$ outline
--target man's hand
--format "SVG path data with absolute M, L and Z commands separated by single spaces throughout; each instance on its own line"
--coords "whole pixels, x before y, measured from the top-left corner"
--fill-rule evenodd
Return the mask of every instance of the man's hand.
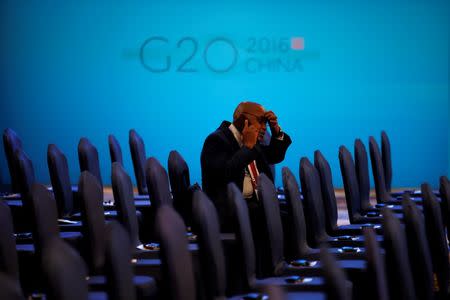
M 274 137 L 278 137 L 280 135 L 281 131 L 281 129 L 279 125 L 278 124 L 277 117 L 274 113 L 273 111 L 267 111 L 265 114 L 265 116 L 269 123 L 269 126 L 271 130 L 271 132 Z
M 245 146 L 250 149 L 252 149 L 255 145 L 257 141 L 258 137 L 258 133 L 259 133 L 256 127 L 253 125 L 248 126 L 248 121 L 246 118 L 245 122 L 244 127 L 242 131 L 242 138 L 244 146 Z

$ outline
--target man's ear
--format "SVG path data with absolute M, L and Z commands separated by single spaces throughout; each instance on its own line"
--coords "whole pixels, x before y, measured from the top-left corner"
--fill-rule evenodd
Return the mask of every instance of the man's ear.
M 239 132 L 243 132 L 242 131 L 245 125 L 245 120 L 247 120 L 247 119 L 242 113 L 237 119 L 233 121 L 234 126 L 238 129 Z

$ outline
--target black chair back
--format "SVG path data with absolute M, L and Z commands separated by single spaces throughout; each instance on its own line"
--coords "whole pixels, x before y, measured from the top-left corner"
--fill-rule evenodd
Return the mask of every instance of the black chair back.
M 84 137 L 80 139 L 78 146 L 78 155 L 80 168 L 80 172 L 88 171 L 97 178 L 99 184 L 103 189 L 103 184 L 100 170 L 100 166 L 98 152 L 96 148 L 88 139 Z
M 332 180 L 332 175 L 330 166 L 327 160 L 319 150 L 316 150 L 314 154 L 314 165 L 318 172 L 320 180 L 324 210 L 326 218 L 325 219 L 326 231 L 331 235 L 338 227 L 337 223 L 338 217 L 337 203 Z
M 250 290 L 256 278 L 256 266 L 255 249 L 247 205 L 241 192 L 234 182 L 227 185 L 227 196 L 232 214 L 234 217 L 236 247 L 238 254 L 236 258 L 236 265 L 243 268 L 240 273 L 244 277 L 242 290 L 246 291 Z
M 141 244 L 139 237 L 139 228 L 136 213 L 136 208 L 134 204 L 133 187 L 131 179 L 123 167 L 123 165 L 118 162 L 114 162 L 112 165 L 112 173 L 111 180 L 114 198 L 115 205 L 117 212 L 117 220 L 122 224 L 129 235 L 132 247 L 135 247 Z
M 257 190 L 260 202 L 262 206 L 264 215 L 262 219 L 265 221 L 265 228 L 260 228 L 257 230 L 262 230 L 264 234 L 262 236 L 267 238 L 267 243 L 264 247 L 269 251 L 270 259 L 263 259 L 263 264 L 270 263 L 267 269 L 263 267 L 264 272 L 271 276 L 276 276 L 281 275 L 284 271 L 286 264 L 284 260 L 284 242 L 282 222 L 281 220 L 279 204 L 275 187 L 272 181 L 265 174 L 261 173 L 258 178 L 258 183 Z
M 409 258 L 415 286 L 417 298 L 420 299 L 433 299 L 433 276 L 431 256 L 426 236 L 423 216 L 416 206 L 416 204 L 412 202 L 408 193 L 403 195 L 402 205 L 404 214 L 404 222 L 407 241 Z
M 58 217 L 63 218 L 69 216 L 74 212 L 74 207 L 73 194 L 70 179 L 68 164 L 66 156 L 63 154 L 57 146 L 53 144 L 49 144 L 47 151 L 47 160 L 49 171 L 52 187 L 56 202 L 58 210 Z
M 50 300 L 71 300 L 88 299 L 88 285 L 86 280 L 87 272 L 84 262 L 76 250 L 71 247 L 59 238 L 52 238 L 43 250 L 42 260 L 43 266 L 43 274 L 46 284 L 46 297 Z
M 32 224 L 33 242 L 35 247 L 35 251 L 38 255 L 42 253 L 42 249 L 48 241 L 55 237 L 59 237 L 59 231 L 58 227 L 56 203 L 52 193 L 42 184 L 35 183 L 33 185 L 30 199 L 30 203 L 32 214 Z
M 33 164 L 27 154 L 21 149 L 17 148 L 14 154 L 16 163 L 17 171 L 17 178 L 19 183 L 21 196 L 23 201 L 26 201 L 28 197 L 30 197 L 32 185 L 35 183 L 35 176 Z
M 133 281 L 134 276 L 131 262 L 130 241 L 126 231 L 117 221 L 111 221 L 106 227 L 106 236 L 105 271 L 107 282 L 108 299 L 115 300 L 132 300 L 136 299 L 136 290 Z
M 146 170 L 145 174 L 147 182 L 148 191 L 152 205 L 157 210 L 160 206 L 168 204 L 168 205 L 172 205 L 172 197 L 171 197 L 169 184 L 167 172 L 157 159 L 151 156 L 146 163 Z
M 20 285 L 18 280 L 9 276 L 9 275 L 4 273 L 0 271 L 0 299 L 13 300 L 25 300 L 21 290 Z
M 392 169 L 391 148 L 390 141 L 386 132 L 382 130 L 381 135 L 381 149 L 382 161 L 384 173 L 386 189 L 389 194 L 391 192 L 392 176 L 393 178 L 392 172 L 393 174 Z
M 385 300 L 389 299 L 388 295 L 388 291 L 384 261 L 383 257 L 381 255 L 381 250 L 376 238 L 375 230 L 372 228 L 364 228 L 364 243 L 367 263 L 366 268 L 366 276 L 363 281 L 363 286 L 360 288 L 363 294 L 364 299 L 371 300 Z
M 15 153 L 17 149 L 22 149 L 22 142 L 20 138 L 15 131 L 10 128 L 6 128 L 3 133 L 3 137 L 4 149 L 7 161 L 9 172 L 11 178 L 12 192 L 17 193 L 21 193 L 20 182 L 18 172 L 15 160 Z
M 225 297 L 226 279 L 225 259 L 220 234 L 220 227 L 217 212 L 214 205 L 202 190 L 196 190 L 193 195 L 193 219 L 198 237 L 200 265 L 201 265 L 201 283 L 203 287 L 204 293 L 206 299 L 217 299 Z
M 450 240 L 450 183 L 447 177 L 445 176 L 441 176 L 440 179 L 440 186 L 439 190 L 441 198 L 441 203 L 442 211 L 444 226 L 446 226 L 447 230 L 447 235 L 449 242 Z
M 370 203 L 370 186 L 369 169 L 367 151 L 365 146 L 360 139 L 356 139 L 354 145 L 354 163 L 356 170 L 357 179 L 359 188 L 361 210 L 364 212 L 369 210 L 372 206 Z
M 14 236 L 13 222 L 10 207 L 4 202 L 0 200 L 0 272 L 4 273 L 15 280 L 19 280 L 19 271 L 18 258 L 16 248 L 16 242 Z
M 97 178 L 88 171 L 83 171 L 80 176 L 78 187 L 80 198 L 80 205 L 82 225 L 82 230 L 84 247 L 89 268 L 91 274 L 99 273 L 103 267 L 104 263 L 105 245 L 105 222 L 103 206 L 103 193 L 102 188 Z
M 162 265 L 162 273 L 163 277 L 162 284 L 162 291 L 164 295 L 163 299 L 169 299 L 176 300 L 181 299 L 192 300 L 196 299 L 196 291 L 194 278 L 194 274 L 191 255 L 188 250 L 188 241 L 185 232 L 186 227 L 181 218 L 171 206 L 164 205 L 158 208 L 155 219 L 156 232 L 160 242 L 160 254 Z
M 448 295 L 447 295 L 449 284 L 448 285 L 449 277 L 449 252 L 444 230 L 444 226 L 442 220 L 441 208 L 434 194 L 430 185 L 426 183 L 421 185 L 421 191 L 423 199 L 423 210 L 425 218 L 425 228 L 432 260 L 433 267 L 433 271 L 436 275 L 438 285 L 437 286 L 441 299 L 447 299 Z
M 304 256 L 310 252 L 311 250 L 307 243 L 307 236 L 306 225 L 302 201 L 297 181 L 289 168 L 283 166 L 282 171 L 283 186 L 285 193 L 285 197 L 287 205 L 287 226 L 283 229 L 290 234 L 286 235 L 290 241 L 284 244 L 289 247 L 285 251 L 288 259 L 293 259 Z
M 361 206 L 360 199 L 360 195 L 357 177 L 353 160 L 351 154 L 345 146 L 340 146 L 339 151 L 339 156 L 340 166 L 344 187 L 345 192 L 345 196 L 350 223 L 354 223 L 360 216 Z
M 323 267 L 323 274 L 325 281 L 325 287 L 327 295 L 327 299 L 340 300 L 347 300 L 352 299 L 351 292 L 351 286 L 349 286 L 345 272 L 339 267 L 334 256 L 331 254 L 326 246 L 322 246 L 320 252 L 320 260 Z
M 372 171 L 374 180 L 376 196 L 377 203 L 383 203 L 389 201 L 391 198 L 389 193 L 386 188 L 386 184 L 384 171 L 382 159 L 380 152 L 379 146 L 375 139 L 371 136 L 369 139 L 369 146 L 370 158 L 372 167 Z
M 123 165 L 123 157 L 121 147 L 118 141 L 115 137 L 114 135 L 110 134 L 108 137 L 108 142 L 110 155 L 111 159 L 111 163 L 117 162 Z
M 130 149 L 134 170 L 138 192 L 141 196 L 142 195 L 148 194 L 145 170 L 146 155 L 145 146 L 143 140 L 133 128 L 129 132 L 129 143 Z
M 319 175 L 316 169 L 311 163 L 307 157 L 302 157 L 300 163 L 300 178 L 303 196 L 304 198 L 305 215 L 307 231 L 308 244 L 315 248 L 319 248 L 320 244 L 328 239 L 329 237 L 325 229 L 325 216 L 321 191 Z
M 27 232 L 31 231 L 32 217 L 32 209 L 30 206 L 31 189 L 33 184 L 35 183 L 35 177 L 33 164 L 25 152 L 21 149 L 17 147 L 15 154 L 14 153 L 16 163 L 17 173 L 17 177 L 19 184 L 22 203 L 23 213 L 19 214 L 21 219 L 15 221 L 15 230 L 19 232 Z
M 187 226 L 190 226 L 192 222 L 192 193 L 190 189 L 190 178 L 188 165 L 181 155 L 176 151 L 171 151 L 168 158 L 168 172 L 170 183 L 173 199 L 173 203 L 174 207 L 177 211 L 183 218 Z
M 383 216 L 383 233 L 384 239 L 385 259 L 389 296 L 390 299 L 416 299 L 414 285 L 408 252 L 404 229 L 401 228 L 400 222 L 389 209 L 383 208 L 382 212 Z

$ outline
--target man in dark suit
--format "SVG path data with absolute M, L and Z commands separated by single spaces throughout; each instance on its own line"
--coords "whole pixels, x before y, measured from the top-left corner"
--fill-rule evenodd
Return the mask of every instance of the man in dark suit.
M 255 190 L 259 173 L 264 173 L 273 180 L 274 179 L 269 165 L 279 163 L 284 159 L 287 149 L 291 143 L 290 137 L 280 129 L 276 115 L 271 111 L 267 111 L 259 104 L 252 102 L 242 102 L 237 107 L 233 115 L 233 122 L 223 121 L 219 128 L 208 136 L 204 143 L 201 155 L 202 181 L 203 189 L 215 204 L 219 215 L 222 232 L 232 231 L 232 220 L 227 201 L 226 185 L 232 181 L 241 189 L 248 205 L 251 218 L 260 207 Z M 272 136 L 268 145 L 263 145 L 262 141 L 266 132 L 266 123 L 269 124 Z

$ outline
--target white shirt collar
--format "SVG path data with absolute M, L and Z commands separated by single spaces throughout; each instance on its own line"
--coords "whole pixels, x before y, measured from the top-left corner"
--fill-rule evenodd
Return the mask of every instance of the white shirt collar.
M 242 147 L 243 144 L 242 139 L 242 135 L 234 125 L 232 122 L 229 127 L 228 127 L 233 134 L 240 147 Z

